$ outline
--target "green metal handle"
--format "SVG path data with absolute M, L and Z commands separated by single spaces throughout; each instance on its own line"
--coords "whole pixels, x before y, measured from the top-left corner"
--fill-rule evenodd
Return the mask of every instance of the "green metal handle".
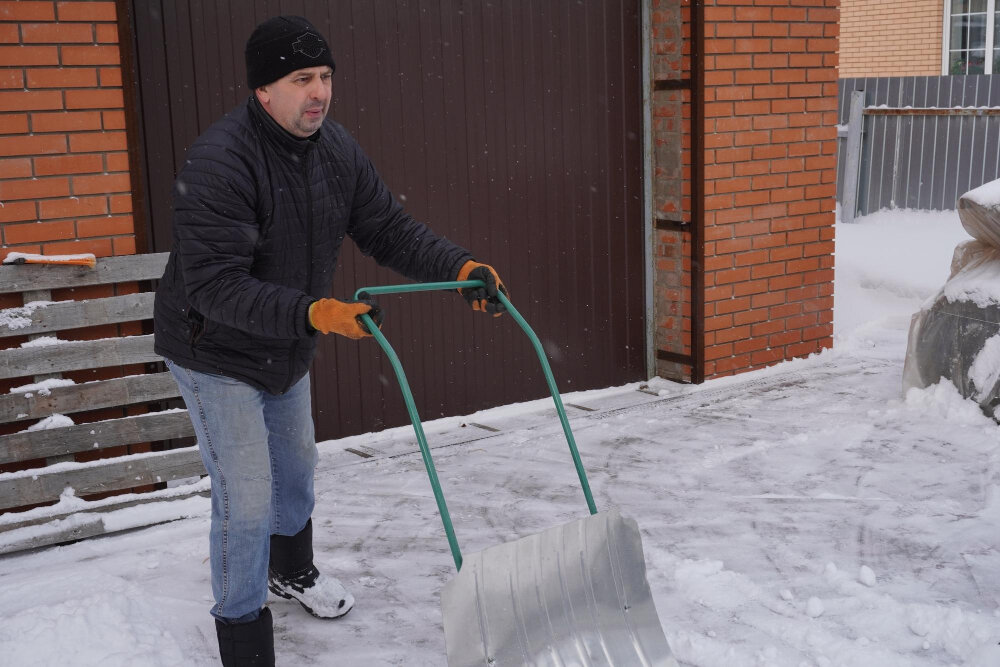
M 395 372 L 418 442 L 423 460 L 433 491 L 456 566 L 459 571 L 462 565 L 462 557 L 430 451 L 412 395 L 398 356 L 369 315 L 363 314 L 361 319 L 386 354 Z M 524 319 L 503 293 L 498 293 L 498 298 L 528 337 L 538 357 L 561 423 L 590 513 L 596 514 L 597 510 L 580 456 L 548 361 L 540 341 Z M 358 288 L 353 298 L 358 299 L 362 293 L 372 296 L 388 294 L 457 289 L 486 286 L 482 280 L 441 282 L 409 284 Z

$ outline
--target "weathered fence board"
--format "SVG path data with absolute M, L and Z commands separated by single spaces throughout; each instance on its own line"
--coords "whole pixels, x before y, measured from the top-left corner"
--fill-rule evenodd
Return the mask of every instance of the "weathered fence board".
M 0 326 L 0 337 L 19 335 L 48 334 L 53 332 L 97 325 L 136 321 L 152 317 L 154 294 L 147 292 L 90 300 L 57 302 L 33 309 L 26 309 L 15 326 L 9 324 L 5 327 Z
M 46 532 L 26 537 L 20 540 L 0 542 L 0 554 L 19 552 L 56 544 L 61 544 L 101 535 L 107 533 L 102 518 L 99 514 L 85 515 L 82 521 L 71 521 L 68 526 L 59 525 L 50 532 Z
M 0 463 L 4 463 L 51 457 L 109 448 L 135 443 L 156 441 L 195 435 L 187 411 L 152 412 L 135 416 L 33 431 L 27 431 L 0 436 Z M 0 508 L 9 507 L 0 504 Z
M 126 494 L 122 496 L 113 496 L 100 501 L 93 501 L 92 506 L 85 511 L 105 513 L 151 503 L 168 502 L 176 500 L 181 500 L 195 496 L 208 496 L 211 491 L 196 484 L 192 484 L 141 494 Z M 0 531 L 11 531 L 56 521 L 62 521 L 80 512 L 75 508 L 71 510 L 54 512 L 41 517 L 18 519 L 19 514 L 11 514 L 0 517 Z M 3 547 L 0 543 L 0 553 L 3 553 Z
M 54 414 L 67 414 L 110 407 L 153 402 L 178 397 L 180 392 L 169 371 L 144 375 L 136 375 L 96 382 L 52 388 L 42 391 L 20 392 L 0 395 L 0 422 L 5 423 L 45 417 Z
M 7 512 L 0 523 L 0 553 L 74 540 L 109 532 L 101 513 L 141 503 L 205 492 L 205 484 L 181 484 L 175 489 L 162 488 L 166 482 L 201 478 L 205 472 L 198 449 L 191 447 L 89 460 L 94 452 L 113 455 L 112 448 L 180 439 L 185 446 L 194 432 L 186 410 L 162 410 L 164 402 L 180 397 L 173 376 L 160 368 L 147 368 L 151 373 L 75 384 L 51 382 L 65 372 L 107 368 L 117 369 L 107 374 L 121 375 L 121 367 L 163 361 L 153 350 L 153 335 L 107 337 L 96 340 L 67 340 L 63 332 L 151 319 L 154 297 L 147 284 L 163 275 L 167 253 L 99 259 L 95 267 L 30 264 L 0 266 L 0 293 L 20 292 L 22 305 L 0 312 L 0 337 L 30 336 L 29 344 L 0 350 L 0 379 L 22 384 L 0 398 L 0 421 L 11 431 L 16 423 L 119 407 L 116 417 L 57 427 L 57 420 L 0 436 L 0 465 L 13 472 L 0 473 L 0 513 Z M 10 510 L 59 501 L 67 490 L 84 499 L 95 494 L 137 490 L 121 502 L 102 500 L 40 509 L 21 520 Z M 128 285 L 105 291 L 108 297 L 52 302 L 52 290 L 104 285 Z M 122 416 L 131 404 L 151 411 L 133 416 Z M 73 332 L 70 337 L 86 337 L 86 332 Z M 96 419 L 86 413 L 74 419 Z
M 89 464 L 61 464 L 53 469 L 40 469 L 7 475 L 0 487 L 0 506 L 7 507 L 40 503 L 58 499 L 68 487 L 78 496 L 95 494 L 180 479 L 186 479 L 204 474 L 204 468 L 197 447 L 188 447 L 160 453 L 136 455 L 103 460 Z
M 146 335 L 90 341 L 67 341 L 52 345 L 36 346 L 4 350 L 0 358 L 0 379 L 13 378 L 93 368 L 144 363 L 162 360 L 153 351 L 153 335 Z
M 116 531 L 107 529 L 104 516 L 109 512 L 142 504 L 154 503 L 167 504 L 182 501 L 194 496 L 207 496 L 208 492 L 202 491 L 163 499 L 150 494 L 148 497 L 114 505 L 103 505 L 98 509 L 94 509 L 82 514 L 76 512 L 55 515 L 42 520 L 34 520 L 2 528 L 7 532 L 48 522 L 57 524 L 51 531 L 35 532 L 15 540 L 6 539 L 0 543 L 0 554 L 17 552 L 109 534 Z M 156 523 L 182 518 L 182 516 L 175 515 Z
M 33 264 L 17 265 L 0 265 L 0 293 L 22 292 L 35 290 L 77 287 L 160 279 L 163 273 L 169 253 L 150 254 L 100 258 L 95 268 L 81 266 Z

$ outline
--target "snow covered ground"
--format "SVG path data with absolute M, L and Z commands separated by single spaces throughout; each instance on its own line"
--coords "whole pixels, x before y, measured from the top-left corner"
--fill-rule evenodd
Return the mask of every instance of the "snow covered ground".
M 642 529 L 649 580 L 665 632 L 681 665 L 731 667 L 1000 665 L 1000 428 L 946 384 L 901 396 L 900 381 L 909 317 L 947 278 L 952 247 L 966 236 L 955 213 L 892 212 L 875 215 L 837 229 L 836 349 L 805 359 L 695 387 L 654 380 L 651 394 L 638 391 L 638 385 L 567 395 L 571 420 L 598 504 L 636 519 Z M 454 569 L 422 465 L 408 428 L 320 445 L 315 521 L 318 561 L 352 589 L 358 606 L 342 621 L 320 622 L 286 601 L 273 601 L 279 665 L 444 665 L 444 644 L 437 596 Z M 194 518 L 34 553 L 0 557 L 0 665 L 196 666 L 217 664 L 207 561 L 208 502 L 195 498 Z M 585 508 L 554 413 L 547 402 L 533 402 L 426 424 L 460 543 L 468 553 L 585 515 Z M 368 447 L 369 460 L 344 452 Z

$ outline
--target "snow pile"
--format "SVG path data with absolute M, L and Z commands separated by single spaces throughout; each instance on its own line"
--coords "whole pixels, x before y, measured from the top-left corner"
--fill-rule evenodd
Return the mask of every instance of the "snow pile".
M 1000 209 L 1000 179 L 988 182 L 964 194 L 963 198 L 971 202 L 978 204 L 983 207 L 989 208 Z
M 954 212 L 893 210 L 858 218 L 851 224 L 838 224 L 836 230 L 835 310 L 834 327 L 837 347 L 851 343 L 850 338 L 902 322 L 908 324 L 913 313 L 920 309 L 923 302 L 934 295 L 948 278 L 951 249 L 968 238 Z
M 100 665 L 127 667 L 138 665 L 182 665 L 186 663 L 185 652 L 170 632 L 163 629 L 161 619 L 164 609 L 149 591 L 110 574 L 82 579 L 63 573 L 41 587 L 12 584 L 13 590 L 5 591 L 4 623 L 0 627 L 0 646 L 4 646 L 4 664 L 21 667 L 47 667 L 53 665 Z
M 108 531 L 112 532 L 145 526 L 160 521 L 173 521 L 181 518 L 198 517 L 204 515 L 210 504 L 209 497 L 191 496 L 172 501 L 124 508 L 101 514 L 104 525 Z M 204 481 L 200 480 L 195 485 L 207 492 L 210 488 L 210 482 L 206 477 Z M 191 493 L 194 484 L 183 489 L 187 493 Z
M 963 398 L 955 387 L 949 380 L 945 379 L 927 388 L 910 388 L 905 395 L 906 404 L 922 413 L 935 415 L 944 421 L 967 425 L 979 423 L 982 418 L 982 414 L 975 404 Z
M 61 340 L 54 336 L 41 336 L 41 337 L 21 343 L 21 348 L 41 347 L 65 344 L 69 341 Z
M 52 414 L 21 432 L 31 432 L 44 430 L 61 428 L 74 425 L 73 420 L 68 416 L 60 414 Z
M 972 200 L 987 201 L 1000 193 L 1000 181 L 974 191 L 972 199 L 964 196 L 959 214 L 965 229 L 976 238 L 958 243 L 954 250 L 948 279 L 912 318 L 903 375 L 903 391 L 932 385 L 945 378 L 952 382 L 963 397 L 974 397 L 987 415 L 994 416 L 1000 403 L 1000 351 L 991 340 L 1000 335 L 1000 245 L 990 245 L 1000 241 L 1000 209 L 983 209 Z
M 9 393 L 25 394 L 25 398 L 30 398 L 36 393 L 41 396 L 49 396 L 53 388 L 65 387 L 75 385 L 75 381 L 67 378 L 52 378 L 36 383 L 32 383 L 15 387 L 11 389 Z
M 0 327 L 5 327 L 9 330 L 14 330 L 24 328 L 30 326 L 32 322 L 31 315 L 37 310 L 52 304 L 54 302 L 44 301 L 35 301 L 25 304 L 24 306 L 8 308 L 0 310 Z
M 706 611 L 698 616 L 705 629 L 698 631 L 681 630 L 673 633 L 669 640 L 681 664 L 715 666 L 775 666 L 824 665 L 828 667 L 904 667 L 957 664 L 985 667 L 998 665 L 990 660 L 1000 659 L 1000 650 L 991 640 L 997 636 L 996 617 L 963 610 L 961 605 L 899 601 L 872 586 L 852 580 L 831 562 L 815 570 L 808 584 L 809 591 L 801 598 L 788 589 L 775 592 L 762 590 L 742 575 L 725 569 L 718 561 L 685 561 L 674 571 L 678 580 L 675 594 Z M 739 638 L 751 636 L 749 647 Z M 903 652 L 892 647 L 905 646 Z M 826 618 L 838 619 L 830 624 Z

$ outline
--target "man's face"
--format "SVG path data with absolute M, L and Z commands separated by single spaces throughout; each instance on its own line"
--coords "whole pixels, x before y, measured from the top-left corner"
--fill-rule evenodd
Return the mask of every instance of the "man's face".
M 297 70 L 271 83 L 256 89 L 257 97 L 263 107 L 285 130 L 298 137 L 308 137 L 318 130 L 327 114 L 332 96 L 332 70 L 328 65 Z

